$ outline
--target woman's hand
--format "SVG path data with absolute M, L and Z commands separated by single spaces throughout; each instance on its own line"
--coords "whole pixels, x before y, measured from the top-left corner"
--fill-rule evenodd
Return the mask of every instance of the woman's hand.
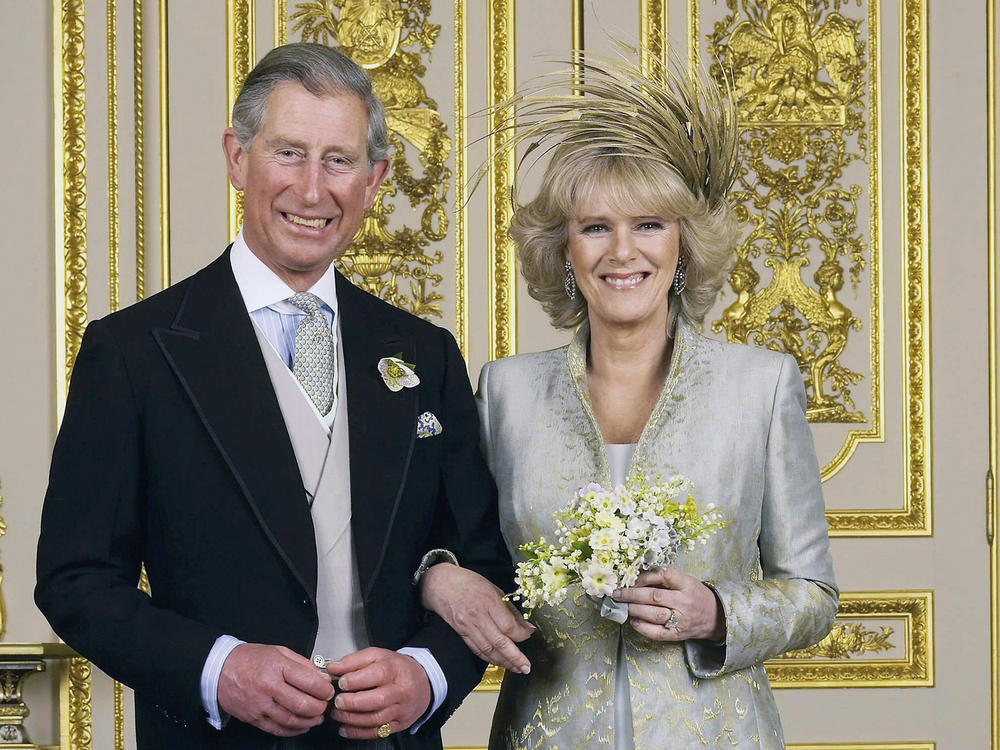
M 504 600 L 502 591 L 485 578 L 473 571 L 447 563 L 438 563 L 426 571 L 421 581 L 421 594 L 424 607 L 438 614 L 462 637 L 466 644 L 479 658 L 513 672 L 524 674 L 530 673 L 530 662 L 515 644 L 528 638 L 536 630 L 512 604 Z
M 635 630 L 650 639 L 665 641 L 682 641 L 690 639 L 706 639 L 718 642 L 725 640 L 726 630 L 724 612 L 714 592 L 699 580 L 670 567 L 647 570 L 640 574 L 632 587 L 618 590 L 612 596 L 617 601 L 628 603 L 630 622 Z

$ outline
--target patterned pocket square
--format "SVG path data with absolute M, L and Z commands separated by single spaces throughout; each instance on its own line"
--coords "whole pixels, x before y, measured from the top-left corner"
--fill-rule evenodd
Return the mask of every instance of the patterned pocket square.
M 431 411 L 426 411 L 419 416 L 417 421 L 416 434 L 416 438 L 425 438 L 440 435 L 443 431 L 443 427 L 435 415 Z

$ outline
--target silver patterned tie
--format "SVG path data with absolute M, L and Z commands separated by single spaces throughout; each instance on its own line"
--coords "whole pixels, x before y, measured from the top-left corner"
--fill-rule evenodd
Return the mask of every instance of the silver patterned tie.
M 286 300 L 305 312 L 306 316 L 297 326 L 294 339 L 293 372 L 320 413 L 325 416 L 332 408 L 337 377 L 336 372 L 336 356 L 331 326 L 320 310 L 321 301 L 313 294 L 301 291 Z

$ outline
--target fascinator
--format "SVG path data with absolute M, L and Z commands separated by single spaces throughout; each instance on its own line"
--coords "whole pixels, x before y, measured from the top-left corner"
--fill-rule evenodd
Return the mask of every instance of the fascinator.
M 645 72 L 632 60 L 638 56 L 635 49 L 619 43 L 624 54 L 617 58 L 575 51 L 570 60 L 554 60 L 567 67 L 539 76 L 518 89 L 518 93 L 487 111 L 494 123 L 493 134 L 503 134 L 498 155 L 525 148 L 517 169 L 519 173 L 532 156 L 529 167 L 555 149 L 560 163 L 587 160 L 608 154 L 650 160 L 675 172 L 694 195 L 704 200 L 711 211 L 724 199 L 736 176 L 738 135 L 733 98 L 701 72 L 677 70 L 651 55 L 649 70 Z M 483 164 L 474 180 L 473 189 L 485 175 L 489 165 Z

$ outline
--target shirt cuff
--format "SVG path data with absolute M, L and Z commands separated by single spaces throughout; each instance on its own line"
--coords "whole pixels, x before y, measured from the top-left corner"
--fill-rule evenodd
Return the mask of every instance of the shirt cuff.
M 246 642 L 229 635 L 222 635 L 215 642 L 206 660 L 201 676 L 200 686 L 202 704 L 207 714 L 207 721 L 214 728 L 221 731 L 230 716 L 222 716 L 218 704 L 218 683 L 225 660 L 234 649 Z
M 418 662 L 427 675 L 432 691 L 432 703 L 428 709 L 409 729 L 410 734 L 415 734 L 443 703 L 447 694 L 448 687 L 446 678 L 437 661 L 428 648 L 404 647 L 397 650 L 399 654 L 409 656 Z

